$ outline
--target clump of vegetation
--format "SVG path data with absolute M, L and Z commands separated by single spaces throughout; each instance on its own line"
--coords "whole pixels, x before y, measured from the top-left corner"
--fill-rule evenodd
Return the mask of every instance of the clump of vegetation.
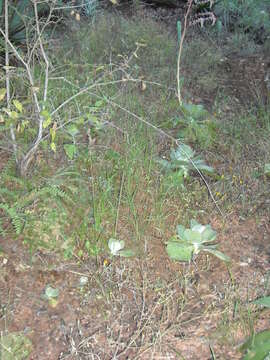
M 216 26 L 224 26 L 226 31 L 240 31 L 244 33 L 248 33 L 251 38 L 254 37 L 261 41 L 265 41 L 270 34 L 270 6 L 268 0 L 246 0 L 242 1 L 232 0 L 219 0 L 214 5 L 214 10 L 219 22 Z
M 216 233 L 211 227 L 211 225 L 200 225 L 196 220 L 191 220 L 190 225 L 190 229 L 183 228 L 185 227 L 181 225 L 177 225 L 177 235 L 171 238 L 167 244 L 166 250 L 170 258 L 174 260 L 183 261 L 190 261 L 197 255 L 202 251 L 207 252 L 214 255 L 224 261 L 230 261 L 230 259 L 224 254 L 217 250 L 217 245 L 209 244 L 216 240 Z
M 176 171 L 178 176 L 178 177 L 187 178 L 192 171 L 200 171 L 209 173 L 213 173 L 214 169 L 206 164 L 203 159 L 201 159 L 199 155 L 195 156 L 194 150 L 189 146 L 185 144 L 180 144 L 176 149 L 172 149 L 170 153 L 170 161 L 163 159 L 159 159 L 157 163 L 160 163 L 165 171 Z
M 105 12 L 92 19 L 70 18 L 71 30 L 63 33 L 56 28 L 53 36 L 46 26 L 39 37 L 37 27 L 33 27 L 37 41 L 35 54 L 9 45 L 10 53 L 18 57 L 20 65 L 2 76 L 0 90 L 1 109 L 0 128 L 0 147 L 4 154 L 0 180 L 0 232 L 2 236 L 20 240 L 41 257 L 45 254 L 57 254 L 61 261 L 72 258 L 78 268 L 84 261 L 91 265 L 91 275 L 71 270 L 70 274 L 82 277 L 75 296 L 84 294 L 86 302 L 113 304 L 105 315 L 107 325 L 122 305 L 121 321 L 126 319 L 124 312 L 132 297 L 132 321 L 138 318 L 138 307 L 141 326 L 123 350 L 121 337 L 110 357 L 140 346 L 136 339 L 142 328 L 148 344 L 163 344 L 163 329 L 174 332 L 176 321 L 189 334 L 185 325 L 194 319 L 184 317 L 194 312 L 191 296 L 197 304 L 197 295 L 200 302 L 194 321 L 208 316 L 208 297 L 212 316 L 215 312 L 215 320 L 230 329 L 237 324 L 244 333 L 247 319 L 251 330 L 259 313 L 248 307 L 241 271 L 239 283 L 232 273 L 244 265 L 247 272 L 254 264 L 243 257 L 247 255 L 231 250 L 232 259 L 220 251 L 216 241 L 217 233 L 209 224 L 213 217 L 221 227 L 219 234 L 228 241 L 227 247 L 235 246 L 226 231 L 235 225 L 230 223 L 232 216 L 239 227 L 237 241 L 243 241 L 239 223 L 245 222 L 250 214 L 259 214 L 258 209 L 265 215 L 269 189 L 269 109 L 242 109 L 226 86 L 227 74 L 222 65 L 229 41 L 223 44 L 221 36 L 215 39 L 215 33 L 199 34 L 184 44 L 180 86 L 184 100 L 180 102 L 175 93 L 177 52 L 175 39 L 165 25 L 149 19 L 130 18 Z M 42 294 L 51 306 L 61 306 L 66 282 L 54 284 L 51 276 Z M 233 265 L 220 277 L 212 277 L 220 263 L 212 261 L 212 256 L 200 257 L 204 252 Z M 254 290 L 264 296 L 261 304 L 269 303 L 267 279 Z M 30 150 L 34 153 L 23 172 L 18 171 L 20 162 Z M 92 13 L 95 2 L 89 1 L 83 11 Z M 176 235 L 171 238 L 171 233 L 177 224 L 190 223 L 190 228 L 178 224 Z M 11 90 L 9 98 L 5 76 L 9 76 Z M 191 218 L 204 218 L 207 225 L 201 224 Z M 225 216 L 221 219 L 216 210 L 220 206 Z M 105 341 L 115 339 L 106 332 Z M 124 258 L 139 255 L 130 262 Z M 6 256 L 2 266 L 10 265 Z M 153 327 L 156 334 L 162 334 L 153 340 Z M 96 284 L 101 291 L 95 296 Z M 209 279 L 203 279 L 203 273 L 209 274 Z M 43 267 L 50 267 L 45 260 Z M 133 296 L 126 296 L 131 289 Z M 117 330 L 120 324 L 116 316 Z

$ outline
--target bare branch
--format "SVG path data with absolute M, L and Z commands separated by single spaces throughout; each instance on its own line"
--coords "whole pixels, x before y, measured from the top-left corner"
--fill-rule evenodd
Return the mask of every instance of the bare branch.
M 10 86 L 9 67 L 9 51 L 8 47 L 9 29 L 9 19 L 8 4 L 8 0 L 5 0 L 5 51 L 5 61 L 6 81 L 6 93 L 7 107 L 9 110 L 10 106 Z M 17 154 L 17 146 L 15 133 L 13 125 L 11 123 L 10 128 L 10 134 L 12 142 L 12 145 L 14 153 L 16 164 L 18 163 Z
M 183 47 L 183 43 L 185 38 L 188 21 L 189 13 L 190 13 L 193 2 L 193 0 L 188 0 L 188 8 L 185 15 L 184 22 L 184 27 L 180 42 L 179 47 L 177 63 L 177 92 L 179 104 L 181 107 L 182 105 L 181 89 L 180 82 L 180 73 L 181 59 Z

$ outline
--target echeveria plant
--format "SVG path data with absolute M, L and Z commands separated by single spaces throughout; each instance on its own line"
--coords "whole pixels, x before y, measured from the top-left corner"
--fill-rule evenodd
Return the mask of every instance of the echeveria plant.
M 119 240 L 112 238 L 110 238 L 108 242 L 108 246 L 110 250 L 111 254 L 111 255 L 116 256 L 129 257 L 134 256 L 134 255 L 133 251 L 128 249 L 124 249 L 125 245 L 125 243 L 123 240 Z
M 164 159 L 160 159 L 158 162 L 163 166 L 165 170 L 172 170 L 181 171 L 184 177 L 187 177 L 190 171 L 196 171 L 196 169 L 201 171 L 205 171 L 209 173 L 213 173 L 214 169 L 206 164 L 199 156 L 195 156 L 194 150 L 189 146 L 185 144 L 181 144 L 175 149 L 171 150 L 170 157 L 170 162 Z
M 200 251 L 205 251 L 214 255 L 224 261 L 230 261 L 229 257 L 217 250 L 218 244 L 209 244 L 216 240 L 216 232 L 212 229 L 211 225 L 200 225 L 196 220 L 191 220 L 191 224 L 189 229 L 186 229 L 184 226 L 180 225 L 177 226 L 177 234 L 168 241 L 166 249 L 169 256 L 172 259 L 180 261 L 191 261 L 193 257 L 200 253 Z

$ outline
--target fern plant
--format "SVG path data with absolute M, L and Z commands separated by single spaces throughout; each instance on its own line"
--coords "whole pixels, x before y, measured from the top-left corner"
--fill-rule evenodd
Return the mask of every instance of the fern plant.
M 13 167 L 11 160 L 1 173 L 0 184 L 0 233 L 3 237 L 7 234 L 8 226 L 8 221 L 12 224 L 12 228 L 18 236 L 25 228 L 29 229 L 29 224 L 35 221 L 44 210 L 46 208 L 52 210 L 56 207 L 61 211 L 64 212 L 67 205 L 74 205 L 74 190 L 72 187 L 72 182 L 70 173 L 62 175 L 59 173 L 53 177 L 46 180 L 39 184 L 36 183 L 34 179 L 19 178 L 14 175 L 15 171 L 15 165 L 13 160 Z M 66 180 L 69 176 L 69 181 Z

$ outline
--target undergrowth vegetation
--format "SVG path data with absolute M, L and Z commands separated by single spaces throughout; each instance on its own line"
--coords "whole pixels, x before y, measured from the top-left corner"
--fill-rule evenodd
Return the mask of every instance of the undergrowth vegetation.
M 121 254 L 124 244 L 138 259 L 146 257 L 159 238 L 164 249 L 169 239 L 175 239 L 175 229 L 178 225 L 177 241 L 171 240 L 167 249 L 171 259 L 193 262 L 193 255 L 206 252 L 226 261 L 230 259 L 213 245 L 205 244 L 219 237 L 209 224 L 221 211 L 224 222 L 230 213 L 235 212 L 243 218 L 265 214 L 269 205 L 269 176 L 264 167 L 270 163 L 270 115 L 269 104 L 241 104 L 225 86 L 226 68 L 224 64 L 230 39 L 222 45 L 222 40 L 215 42 L 209 33 L 191 30 L 183 50 L 183 70 L 181 82 L 186 103 L 180 109 L 176 95 L 175 88 L 177 53 L 176 38 L 162 25 L 150 19 L 127 18 L 105 12 L 90 23 L 68 19 L 65 32 L 56 29 L 53 40 L 46 44 L 46 51 L 51 62 L 46 104 L 43 113 L 45 133 L 27 176 L 18 177 L 15 159 L 5 150 L 10 149 L 6 134 L 6 120 L 0 119 L 1 152 L 6 155 L 2 158 L 0 180 L 0 235 L 25 243 L 32 253 L 38 250 L 57 254 L 61 258 L 73 258 L 80 262 L 86 259 Z M 37 130 L 30 125 L 35 111 L 31 105 L 31 95 L 25 93 L 24 80 L 19 71 L 12 74 L 11 80 L 14 98 L 18 99 L 17 107 L 24 109 L 12 118 L 20 149 L 24 151 L 37 135 Z M 38 86 L 44 82 L 44 64 L 36 62 L 34 70 Z M 183 246 L 183 239 L 189 243 L 184 245 L 184 254 L 178 249 Z M 204 230 L 210 233 L 203 239 Z M 196 219 L 188 230 L 191 219 Z M 1 74 L 2 89 L 5 80 Z
M 77 248 L 80 256 L 84 256 L 84 251 L 95 255 L 104 248 L 105 240 L 118 231 L 120 220 L 122 228 L 126 226 L 136 239 L 142 238 L 142 233 L 154 227 L 163 231 L 164 226 L 158 220 L 167 209 L 167 204 L 180 196 L 185 212 L 206 214 L 215 207 L 202 180 L 196 174 L 196 170 L 207 171 L 206 176 L 217 202 L 225 208 L 236 201 L 243 203 L 254 201 L 249 198 L 249 187 L 255 180 L 258 190 L 256 198 L 260 198 L 265 190 L 265 178 L 262 170 L 269 157 L 269 119 L 267 109 L 242 111 L 240 115 L 235 115 L 233 107 L 229 116 L 222 109 L 226 100 L 231 101 L 228 94 L 219 99 L 218 82 L 222 57 L 222 46 L 217 51 L 203 38 L 187 43 L 184 50 L 185 90 L 196 84 L 201 91 L 216 91 L 215 113 L 211 114 L 201 105 L 186 104 L 180 111 L 173 90 L 175 76 L 176 54 L 175 41 L 163 26 L 148 19 L 146 24 L 143 20 L 126 19 L 104 14 L 90 27 L 82 22 L 76 25 L 78 30 L 59 35 L 62 42 L 47 49 L 53 65 L 48 90 L 52 110 L 44 114 L 46 127 L 53 123 L 54 134 L 43 138 L 41 151 L 37 156 L 33 179 L 23 179 L 17 178 L 14 166 L 6 165 L 1 175 L 1 209 L 5 215 L 2 221 L 1 234 L 5 233 L 5 218 L 10 218 L 17 235 L 24 229 L 26 242 L 33 244 L 40 237 L 39 245 L 50 240 L 41 240 L 45 227 L 50 234 L 53 223 L 69 256 Z M 183 158 L 177 158 L 173 138 L 194 146 L 199 156 L 203 152 L 211 168 L 198 158 L 190 162 L 195 152 L 185 144 Z M 27 123 L 24 129 L 26 114 L 17 129 L 22 146 L 25 140 L 29 142 L 32 130 Z M 190 218 L 179 210 L 171 229 L 179 222 L 188 224 Z M 68 102 L 52 121 L 51 114 L 68 99 L 74 97 L 74 101 Z M 20 79 L 14 78 L 14 85 L 18 86 L 20 100 L 24 105 L 29 100 L 20 93 Z M 249 150 L 253 157 L 248 169 L 243 169 L 243 161 L 250 161 Z M 190 203 L 193 199 L 193 191 L 198 199 L 190 209 Z M 171 152 L 171 163 L 165 160 Z M 40 220 L 33 226 L 35 216 Z M 190 170 L 194 170 L 192 176 L 187 177 Z M 48 247 L 57 247 L 55 242 Z M 39 237 L 34 227 L 39 229 Z M 51 157 L 52 149 L 56 154 Z M 74 208 L 74 201 L 79 205 Z M 192 62 L 186 63 L 192 57 Z

